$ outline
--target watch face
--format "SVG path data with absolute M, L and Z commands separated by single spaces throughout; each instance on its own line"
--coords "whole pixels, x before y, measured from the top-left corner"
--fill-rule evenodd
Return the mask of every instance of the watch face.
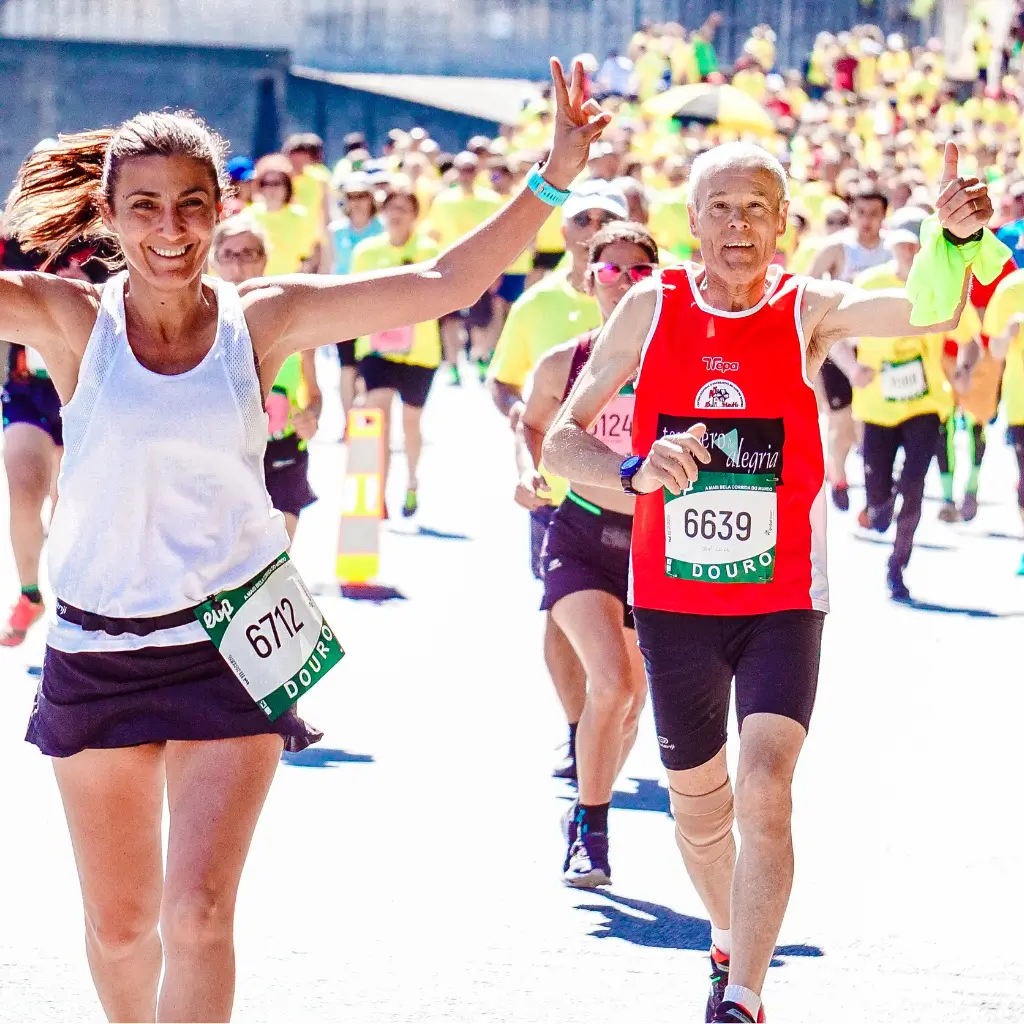
M 634 455 L 624 461 L 620 468 L 620 475 L 628 477 L 637 471 L 642 464 L 643 460 L 641 456 Z

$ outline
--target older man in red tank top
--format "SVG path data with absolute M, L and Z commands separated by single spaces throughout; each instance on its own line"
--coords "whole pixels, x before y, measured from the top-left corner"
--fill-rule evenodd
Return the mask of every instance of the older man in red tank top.
M 756 146 L 738 143 L 718 147 L 696 160 L 691 175 L 690 223 L 704 257 L 704 266 L 684 265 L 634 287 L 612 316 L 544 444 L 544 461 L 552 471 L 593 486 L 620 486 L 638 495 L 632 542 L 631 581 L 638 642 L 645 659 L 662 759 L 668 773 L 677 845 L 712 923 L 712 983 L 707 1021 L 763 1021 L 760 995 L 792 887 L 791 782 L 813 708 L 828 590 L 825 561 L 825 475 L 813 381 L 834 342 L 856 335 L 901 336 L 953 328 L 966 300 L 966 285 L 951 321 L 922 327 L 910 324 L 911 306 L 903 290 L 864 292 L 845 282 L 796 277 L 771 265 L 788 216 L 787 179 L 774 157 Z M 948 144 L 937 206 L 947 242 L 958 245 L 979 236 L 993 211 L 984 182 L 958 177 L 956 146 Z M 587 431 L 604 406 L 637 373 L 632 456 L 624 460 Z M 733 679 L 741 740 L 735 799 L 725 758 L 726 723 Z M 734 816 L 743 843 L 738 857 L 733 833 Z

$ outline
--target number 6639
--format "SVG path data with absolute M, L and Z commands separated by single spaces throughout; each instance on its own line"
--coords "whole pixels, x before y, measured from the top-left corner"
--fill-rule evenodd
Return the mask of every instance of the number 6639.
M 730 510 L 719 510 L 705 509 L 700 512 L 694 508 L 685 509 L 683 524 L 685 535 L 690 538 L 700 537 L 704 539 L 728 541 L 734 538 L 742 542 L 749 540 L 752 528 L 752 519 L 750 513 L 743 511 L 736 513 Z

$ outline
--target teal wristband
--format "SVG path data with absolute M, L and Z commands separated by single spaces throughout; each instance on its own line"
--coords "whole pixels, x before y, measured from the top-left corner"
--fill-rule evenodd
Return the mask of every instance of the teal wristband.
M 545 180 L 540 171 L 540 165 L 536 164 L 531 170 L 526 183 L 528 188 L 541 200 L 552 207 L 561 207 L 569 197 L 570 192 L 561 190 L 552 185 Z

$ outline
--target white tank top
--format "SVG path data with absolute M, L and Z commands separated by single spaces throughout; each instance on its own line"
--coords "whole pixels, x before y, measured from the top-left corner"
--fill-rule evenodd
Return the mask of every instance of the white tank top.
M 840 279 L 850 284 L 863 271 L 887 262 L 893 259 L 893 253 L 883 236 L 880 240 L 879 245 L 873 248 L 868 248 L 859 243 L 854 232 L 850 232 L 843 241 L 844 251 L 844 267 Z
M 59 496 L 48 539 L 49 578 L 56 597 L 82 610 L 110 617 L 137 618 L 166 614 L 191 607 L 217 592 L 239 586 L 281 554 L 288 547 L 283 515 L 273 510 L 265 485 L 263 464 L 268 428 L 251 342 L 237 289 L 221 280 L 204 279 L 217 297 L 218 321 L 215 343 L 199 365 L 179 375 L 161 375 L 144 368 L 133 355 L 126 333 L 124 295 L 127 274 L 119 274 L 104 287 L 99 314 L 84 355 L 74 396 L 62 410 L 65 447 L 58 485 Z M 141 637 L 90 632 L 59 619 L 50 628 L 47 643 L 64 652 L 129 650 L 192 643 L 208 638 L 198 622 Z

